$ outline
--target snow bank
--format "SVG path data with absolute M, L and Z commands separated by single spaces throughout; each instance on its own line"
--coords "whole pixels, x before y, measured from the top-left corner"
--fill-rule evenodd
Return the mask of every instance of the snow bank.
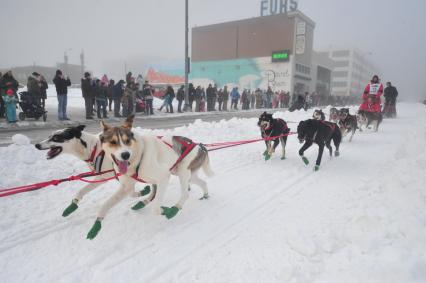
M 289 137 L 286 160 L 280 160 L 278 151 L 267 163 L 263 159 L 264 144 L 260 143 L 211 152 L 211 163 L 216 176 L 208 180 L 211 197 L 208 201 L 199 201 L 202 192 L 194 187 L 183 210 L 172 220 L 153 215 L 148 207 L 139 212 L 129 210 L 136 200 L 128 199 L 115 207 L 103 222 L 103 230 L 93 242 L 84 239 L 96 216 L 96 211 L 119 185 L 114 181 L 87 195 L 76 212 L 67 218 L 60 217 L 63 210 L 83 183 L 68 183 L 38 191 L 0 199 L 0 271 L 4 282 L 266 282 L 426 282 L 426 192 L 423 187 L 426 180 L 426 127 L 426 108 L 419 104 L 400 104 L 398 120 L 384 120 L 379 133 L 368 131 L 356 134 L 352 143 L 344 142 L 341 147 L 341 157 L 330 159 L 325 155 L 320 171 L 314 173 L 311 166 L 305 166 L 296 154 L 300 146 L 295 137 Z M 61 156 L 51 161 L 45 160 L 45 152 L 38 151 L 20 137 L 8 148 L 0 148 L 0 160 L 5 166 L 0 166 L 0 187 L 7 187 L 67 176 L 87 170 L 84 163 L 68 156 Z M 191 125 L 170 130 L 157 130 L 135 129 L 144 134 L 173 134 L 189 136 L 196 141 L 205 143 L 255 138 L 259 135 L 255 119 L 235 119 L 211 123 L 197 120 Z M 291 113 L 278 111 L 275 115 L 295 122 L 310 117 L 312 111 L 298 111 Z M 173 205 L 179 196 L 178 180 L 172 179 L 164 205 Z M 306 155 L 313 162 L 318 151 L 315 145 Z M 295 131 L 297 124 L 290 123 L 290 127 Z

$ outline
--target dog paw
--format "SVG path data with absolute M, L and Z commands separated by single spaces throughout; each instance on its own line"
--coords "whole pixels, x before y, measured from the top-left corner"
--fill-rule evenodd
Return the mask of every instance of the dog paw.
M 204 194 L 206 195 L 202 195 L 204 196 L 199 199 L 200 200 L 205 200 L 209 199 L 209 195 L 208 194 Z
M 139 210 L 145 207 L 145 203 L 142 201 L 140 201 L 134 205 L 131 209 L 137 211 L 135 210 Z
M 265 161 L 268 161 L 271 157 L 271 155 L 267 153 L 265 155 Z
M 149 195 L 148 194 L 152 191 L 151 190 L 150 186 L 145 186 L 143 190 L 141 192 L 140 190 L 140 195 L 143 196 Z
M 101 229 L 102 228 L 100 220 L 96 220 L 94 224 L 91 229 L 87 235 L 87 239 L 93 240 L 97 235 Z
M 339 151 L 335 151 L 335 157 L 339 157 L 340 155 Z
M 72 213 L 78 208 L 78 205 L 73 201 L 63 212 L 62 216 L 65 217 L 69 216 Z
M 302 160 L 306 166 L 307 165 L 309 164 L 309 161 L 306 157 L 302 156 Z
M 281 160 L 285 160 L 286 158 L 287 157 L 283 156 L 282 155 Z
M 168 207 L 161 207 L 163 211 L 162 210 L 162 215 L 166 216 L 167 219 L 170 219 L 174 217 L 179 212 L 179 208 L 178 208 L 175 206 L 174 206 L 170 208 Z
M 317 164 L 314 168 L 315 173 L 317 171 L 319 171 L 320 166 L 318 165 Z

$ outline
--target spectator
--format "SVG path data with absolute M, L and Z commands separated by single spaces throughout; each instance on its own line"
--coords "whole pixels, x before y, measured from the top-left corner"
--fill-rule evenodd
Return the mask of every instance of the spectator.
M 3 98 L 5 102 L 6 108 L 6 116 L 8 123 L 15 123 L 17 122 L 16 117 L 16 105 L 18 101 L 18 100 L 13 89 L 8 89 L 7 91 L 6 89 L 6 94 Z
M 194 96 L 195 102 L 195 110 L 196 112 L 200 112 L 200 103 L 203 95 L 201 86 L 197 86 L 195 93 L 195 98 Z
M 387 82 L 386 85 L 387 86 L 384 90 L 385 104 L 384 108 L 383 113 L 385 117 L 395 118 L 397 114 L 396 111 L 396 101 L 398 94 L 397 88 L 390 83 L 392 82 Z
M 222 89 L 221 88 L 218 92 L 217 98 L 218 104 L 218 109 L 219 111 L 223 111 L 224 94 L 224 93 Z
M 121 80 L 114 86 L 113 91 L 114 110 L 114 117 L 118 117 L 116 118 L 123 117 L 120 115 L 120 111 L 121 101 L 123 96 L 124 88 L 123 90 L 124 84 L 124 80 Z
M 182 85 L 179 89 L 177 93 L 176 99 L 178 100 L 178 113 L 183 113 L 182 110 L 182 103 L 184 100 L 184 85 Z
M 154 92 L 152 87 L 147 80 L 143 86 L 143 96 L 146 103 L 145 106 L 145 111 L 146 115 L 154 115 L 153 106 L 153 94 Z
M 238 110 L 238 102 L 240 98 L 240 93 L 238 91 L 238 87 L 234 87 L 230 94 L 231 100 L 231 109 L 234 108 L 232 109 Z
M 126 84 L 127 86 L 131 84 L 130 83 L 134 81 L 134 78 L 132 76 L 132 72 L 128 72 L 126 76 Z
M 1 87 L 0 92 L 1 90 L 1 95 L 5 96 L 8 89 L 12 89 L 14 92 L 15 97 L 16 95 L 19 84 L 17 80 L 13 77 L 12 71 L 7 71 L 3 76 L 1 82 Z
M 216 111 L 215 106 L 216 108 L 217 97 L 218 93 L 217 86 L 215 83 L 213 89 L 212 104 L 212 111 Z
M 158 110 L 161 111 L 164 106 L 166 107 L 166 113 L 173 113 L 173 109 L 172 102 L 175 96 L 173 88 L 169 85 L 166 90 L 164 97 L 164 101 L 162 105 Z
M 265 108 L 272 108 L 272 102 L 273 92 L 271 88 L 271 87 L 268 86 L 268 88 L 266 94 L 266 104 Z
M 210 83 L 206 91 L 207 105 L 207 111 L 212 111 L 213 109 L 213 102 L 214 90 L 211 84 Z
M 192 112 L 193 103 L 195 99 L 195 95 L 196 91 L 192 83 L 190 83 L 188 88 L 188 92 L 189 106 Z
M 263 97 L 262 92 L 259 88 L 255 91 L 256 101 L 256 109 L 258 109 L 262 108 Z
M 250 107 L 251 109 L 255 109 L 256 97 L 256 93 L 257 92 L 253 91 L 250 94 Z
M 248 110 L 249 101 L 247 89 L 246 91 L 245 89 L 242 93 L 241 98 L 242 110 Z
M 112 110 L 113 94 L 113 90 L 115 83 L 116 82 L 112 79 L 111 79 L 108 84 L 107 90 L 108 106 L 110 113 Z
M 223 109 L 224 111 L 228 111 L 228 106 L 227 108 L 228 104 L 229 96 L 229 92 L 226 85 L 224 86 L 223 95 L 224 99 L 223 100 Z
M 41 105 L 43 108 L 44 110 L 45 106 L 45 101 L 47 98 L 47 93 L 48 85 L 46 80 L 43 75 L 40 75 L 40 85 L 41 101 Z
M 28 77 L 27 82 L 27 90 L 31 98 L 31 100 L 39 105 L 41 105 L 41 87 L 39 79 L 40 75 L 39 73 L 35 72 L 34 72 Z
M 138 84 L 138 89 L 136 90 L 140 91 L 143 91 L 144 80 L 142 75 L 140 73 L 136 79 L 136 83 Z
M 91 76 L 89 72 L 85 72 L 84 76 L 85 77 L 81 79 L 81 87 L 82 93 L 85 103 L 85 113 L 86 119 L 93 119 L 93 106 L 94 88 L 92 87 Z
M 97 80 L 97 85 L 95 89 L 95 95 L 97 107 L 97 115 L 98 119 L 107 118 L 108 118 L 107 113 L 108 93 L 108 84 L 105 80 L 101 81 Z M 101 115 L 101 109 L 102 111 L 102 118 Z
M 4 118 L 5 110 L 5 106 L 3 98 L 1 86 L 2 84 L 2 74 L 0 71 L 0 118 Z
M 71 80 L 67 77 L 66 80 L 61 70 L 57 70 L 53 82 L 55 85 L 57 94 L 58 102 L 58 119 L 61 121 L 66 120 L 70 120 L 67 116 L 67 112 L 66 114 L 67 108 L 67 96 L 68 86 L 72 85 L 71 84 Z

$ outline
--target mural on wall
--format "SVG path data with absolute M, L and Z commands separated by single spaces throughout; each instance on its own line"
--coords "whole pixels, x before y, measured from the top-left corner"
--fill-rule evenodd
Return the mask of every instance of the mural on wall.
M 271 63 L 271 57 L 260 57 L 258 58 L 242 59 L 218 61 L 213 61 L 193 62 L 191 68 L 191 81 L 195 86 L 200 85 L 206 87 L 210 84 L 216 84 L 220 87 L 227 85 L 230 87 L 237 86 L 243 89 L 257 89 L 255 88 L 267 89 L 269 85 L 273 90 L 280 91 L 290 91 L 291 83 L 291 62 Z

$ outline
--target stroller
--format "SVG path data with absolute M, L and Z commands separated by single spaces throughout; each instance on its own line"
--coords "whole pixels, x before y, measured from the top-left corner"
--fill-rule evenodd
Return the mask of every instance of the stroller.
M 35 120 L 39 120 L 42 116 L 44 123 L 47 119 L 47 111 L 42 107 L 37 99 L 28 92 L 24 91 L 19 93 L 20 98 L 19 101 L 19 105 L 22 111 L 18 114 L 19 120 L 23 121 L 27 118 L 34 118 Z
M 135 112 L 140 113 L 140 112 L 144 112 L 146 107 L 146 104 L 144 100 L 138 97 L 136 97 L 136 105 Z

